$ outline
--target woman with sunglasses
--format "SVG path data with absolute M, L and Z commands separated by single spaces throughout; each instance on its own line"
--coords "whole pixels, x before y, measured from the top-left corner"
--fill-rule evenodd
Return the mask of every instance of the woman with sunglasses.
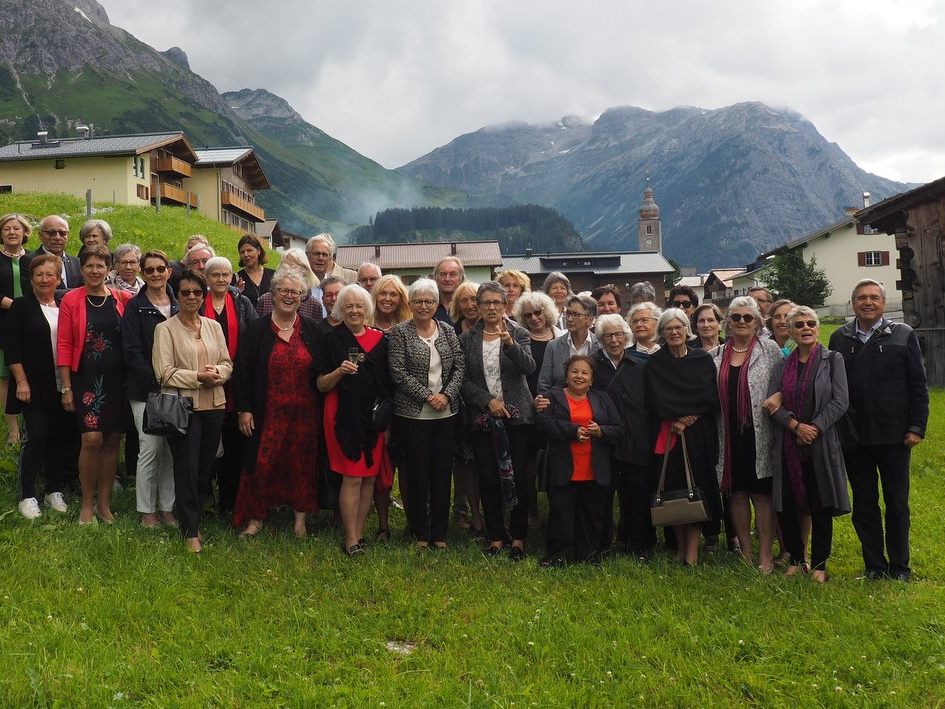
M 752 564 L 751 527 L 751 508 L 754 507 L 759 537 L 759 568 L 764 574 L 773 571 L 772 544 L 776 526 L 771 494 L 772 465 L 769 458 L 770 420 L 763 408 L 772 371 L 782 358 L 780 348 L 771 340 L 757 337 L 764 323 L 756 301 L 747 295 L 733 299 L 729 306 L 726 330 L 729 340 L 712 351 L 718 375 L 718 390 L 721 406 L 718 429 L 720 455 L 716 468 L 722 494 L 727 497 L 729 512 L 743 557 L 747 563 Z
M 171 272 L 169 258 L 163 251 L 155 250 L 142 255 L 141 264 L 145 285 L 128 304 L 121 324 L 124 362 L 126 369 L 126 389 L 139 439 L 139 448 L 136 483 L 136 505 L 144 527 L 153 528 L 161 521 L 170 525 L 177 525 L 172 511 L 175 499 L 174 489 L 173 462 L 166 438 L 146 434 L 143 430 L 143 417 L 148 394 L 160 390 L 152 365 L 152 356 L 155 328 L 179 312 L 179 305 L 168 283 Z
M 811 551 L 812 579 L 820 584 L 827 581 L 826 563 L 832 546 L 832 517 L 849 513 L 851 508 L 847 490 L 847 477 L 836 424 L 848 408 L 848 392 L 845 368 L 842 357 L 818 343 L 819 321 L 815 311 L 805 306 L 795 306 L 787 316 L 791 337 L 798 345 L 787 358 L 775 365 L 768 393 L 782 393 L 782 406 L 766 405 L 778 425 L 772 438 L 773 486 L 774 505 L 778 511 L 790 558 L 785 575 L 794 575 L 804 569 L 804 543 L 802 533 L 804 517 L 811 521 Z
M 189 551 L 199 553 L 202 548 L 199 525 L 204 499 L 209 488 L 209 477 L 220 443 L 226 402 L 223 384 L 232 376 L 233 368 L 222 329 L 215 319 L 200 316 L 208 288 L 202 273 L 185 269 L 178 282 L 177 293 L 180 308 L 177 314 L 155 327 L 152 363 L 156 378 L 164 388 L 192 399 L 192 409 L 186 435 L 168 439 L 173 460 L 176 506 L 182 536 Z

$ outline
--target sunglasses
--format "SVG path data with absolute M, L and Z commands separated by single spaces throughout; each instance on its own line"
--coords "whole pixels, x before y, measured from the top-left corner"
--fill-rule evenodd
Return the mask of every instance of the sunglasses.
M 685 309 L 692 307 L 692 303 L 689 299 L 684 301 L 673 301 L 673 305 L 678 308 Z
M 729 317 L 732 322 L 737 323 L 744 321 L 747 325 L 751 323 L 756 319 L 753 315 L 749 314 L 744 314 L 736 313 L 729 316 Z
M 154 266 L 147 267 L 143 269 L 146 275 L 151 275 L 155 273 L 164 274 L 168 269 L 168 267 L 164 265 Z
M 60 236 L 65 237 L 69 235 L 69 231 L 64 229 L 44 229 L 42 233 L 52 236 Z
M 798 320 L 793 323 L 794 329 L 801 329 L 805 327 L 812 329 L 816 329 L 818 325 L 817 321 L 812 320 L 808 320 L 804 321 Z
M 198 296 L 202 296 L 204 292 L 202 289 L 180 289 L 178 293 L 179 297 Z

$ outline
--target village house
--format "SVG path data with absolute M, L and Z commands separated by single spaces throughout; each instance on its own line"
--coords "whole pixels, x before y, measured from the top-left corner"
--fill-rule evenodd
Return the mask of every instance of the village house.
M 365 245 L 338 245 L 335 261 L 346 268 L 357 269 L 361 264 L 369 262 L 378 265 L 384 274 L 396 274 L 407 286 L 422 277 L 430 277 L 434 267 L 440 260 L 448 256 L 456 256 L 463 262 L 467 281 L 482 282 L 492 280 L 503 262 L 498 242 L 494 240 L 475 241 L 369 244 Z

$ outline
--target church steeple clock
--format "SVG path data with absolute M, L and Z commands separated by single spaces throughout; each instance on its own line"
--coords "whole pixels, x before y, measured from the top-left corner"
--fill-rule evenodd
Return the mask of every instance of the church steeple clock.
M 643 251 L 662 251 L 660 210 L 653 197 L 654 192 L 647 179 L 647 185 L 643 193 L 643 200 L 639 209 L 638 230 L 638 250 Z

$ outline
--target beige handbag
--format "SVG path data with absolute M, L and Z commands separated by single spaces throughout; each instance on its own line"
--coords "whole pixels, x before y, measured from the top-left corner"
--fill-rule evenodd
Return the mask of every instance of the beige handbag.
M 668 491 L 664 489 L 666 478 L 666 471 L 670 450 L 665 451 L 658 488 L 651 501 L 651 518 L 654 526 L 668 526 L 698 523 L 709 519 L 700 489 L 695 486 L 686 444 L 685 433 L 679 435 L 682 447 L 687 487 L 686 489 Z

